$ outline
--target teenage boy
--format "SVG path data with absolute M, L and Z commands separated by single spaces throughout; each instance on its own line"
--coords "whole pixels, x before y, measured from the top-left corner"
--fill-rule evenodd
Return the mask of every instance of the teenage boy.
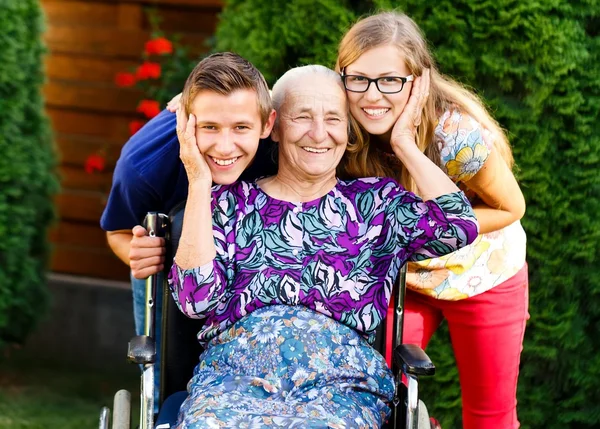
M 114 172 L 112 188 L 101 221 L 101 226 L 107 233 L 108 243 L 116 255 L 131 268 L 136 334 L 143 335 L 145 310 L 145 278 L 163 270 L 165 247 L 163 238 L 146 236 L 146 231 L 140 224 L 148 211 L 168 212 L 178 203 L 186 199 L 188 191 L 188 182 L 185 169 L 179 158 L 179 142 L 176 127 L 176 115 L 165 110 L 149 122 L 124 145 Z M 249 62 L 238 55 L 230 53 L 218 53 L 205 58 L 194 68 L 185 85 L 190 87 L 193 99 L 196 125 L 196 141 L 210 168 L 215 184 L 231 184 L 240 178 L 247 180 L 276 173 L 276 168 L 271 153 L 272 143 L 268 140 L 275 118 L 268 87 L 262 74 Z M 157 321 L 161 316 L 161 303 L 157 299 Z M 156 335 L 157 352 L 160 338 Z M 155 380 L 159 380 L 157 364 Z M 162 296 L 159 290 L 157 298 Z

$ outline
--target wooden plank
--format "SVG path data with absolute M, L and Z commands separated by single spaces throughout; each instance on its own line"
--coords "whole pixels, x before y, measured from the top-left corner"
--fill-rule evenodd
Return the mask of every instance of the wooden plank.
M 105 151 L 106 166 L 106 170 L 112 170 L 120 154 L 123 142 L 117 142 L 99 138 L 94 138 L 78 135 L 71 135 L 59 134 L 55 136 L 55 144 L 58 150 L 60 162 L 64 165 L 76 166 L 83 168 L 88 157 L 92 154 L 98 153 L 101 151 Z
M 49 231 L 49 238 L 50 242 L 57 244 L 79 245 L 93 248 L 108 249 L 105 230 L 104 232 L 98 224 L 81 223 L 65 221 L 61 221 Z
M 132 4 L 120 3 L 118 7 L 118 13 L 117 17 L 118 21 L 118 27 L 121 29 L 138 29 L 143 27 L 144 19 L 145 14 L 141 5 L 139 4 Z
M 74 54 L 109 57 L 137 60 L 143 51 L 145 43 L 150 37 L 150 31 L 140 31 L 133 29 L 103 28 L 96 28 L 91 31 L 83 27 L 63 26 L 57 26 L 49 25 L 43 39 L 52 53 Z M 202 34 L 182 34 L 182 43 L 189 48 L 191 55 L 198 56 L 207 50 L 205 42 L 210 33 Z
M 112 171 L 95 172 L 88 174 L 83 167 L 63 165 L 58 168 L 62 188 L 66 188 L 81 191 L 81 190 L 102 193 L 106 195 L 110 192 L 112 181 Z
M 162 5 L 187 6 L 197 8 L 203 8 L 207 7 L 218 8 L 222 8 L 224 4 L 224 0 L 127 0 L 136 3 L 153 4 Z
M 143 9 L 151 2 L 161 19 L 160 27 L 162 31 L 187 32 L 199 32 L 206 33 L 208 28 L 212 28 L 209 32 L 213 32 L 217 14 L 222 10 L 222 1 L 207 0 L 145 1 L 132 1 L 128 3 L 113 1 L 94 2 L 77 0 L 41 0 L 47 22 L 51 25 L 61 25 L 68 24 L 76 26 L 97 27 L 109 26 L 124 29 L 128 28 L 132 29 L 149 28 Z M 177 20 L 173 16 L 179 16 L 182 25 L 177 26 Z M 196 25 L 187 25 L 188 23 L 192 24 L 196 20 Z
M 77 1 L 71 1 L 67 3 L 59 0 L 41 0 L 41 4 L 45 13 L 46 21 L 49 25 L 62 25 L 66 24 L 75 26 L 96 27 L 116 27 L 118 22 L 118 5 L 103 2 Z
M 47 106 L 77 109 L 83 109 L 100 112 L 121 113 L 130 113 L 134 112 L 140 100 L 139 92 L 128 88 L 118 88 L 114 86 L 100 84 L 95 86 L 79 85 L 74 83 L 54 81 L 48 81 L 43 88 L 43 93 Z
M 118 72 L 133 72 L 141 61 L 131 61 L 115 59 L 75 56 L 67 54 L 56 53 L 45 57 L 45 68 L 47 77 L 51 80 L 64 80 L 95 83 L 103 83 L 115 86 L 115 77 Z M 143 93 L 137 90 L 132 89 L 132 91 L 137 91 L 141 99 Z
M 105 206 L 107 195 L 100 192 L 88 192 L 69 189 L 63 189 L 62 193 L 55 197 L 55 204 L 60 219 L 66 221 L 83 221 L 93 223 L 99 225 L 100 218 Z
M 87 246 L 74 246 L 57 243 L 54 247 L 51 257 L 51 270 L 55 272 L 73 274 L 101 278 L 125 281 L 129 281 L 129 268 L 121 261 L 108 249 L 94 249 Z
M 101 0 L 108 3 L 129 3 L 145 5 L 156 6 L 158 7 L 163 6 L 184 6 L 192 8 L 221 8 L 225 5 L 225 0 Z M 69 3 L 77 0 L 61 0 L 65 3 Z
M 124 144 L 130 136 L 129 123 L 133 120 L 140 120 L 141 116 L 137 113 L 129 112 L 129 114 L 110 112 L 97 113 L 91 112 L 85 112 L 46 106 L 46 112 L 50 119 L 54 132 L 73 135 L 90 136 L 105 138 L 111 141 L 120 141 Z
M 116 57 L 138 59 L 143 51 L 143 47 L 149 36 L 149 32 L 136 30 L 118 29 L 115 27 L 96 28 L 91 31 L 82 27 L 77 27 L 61 25 L 49 25 L 44 35 L 45 42 L 52 53 L 87 54 L 87 55 Z
M 160 26 L 161 30 L 167 33 L 167 38 L 172 34 L 191 33 L 212 34 L 215 32 L 218 22 L 218 9 L 191 9 L 185 12 L 180 9 L 170 8 L 162 8 L 158 10 L 161 21 Z M 150 25 L 145 15 L 144 28 L 150 28 Z

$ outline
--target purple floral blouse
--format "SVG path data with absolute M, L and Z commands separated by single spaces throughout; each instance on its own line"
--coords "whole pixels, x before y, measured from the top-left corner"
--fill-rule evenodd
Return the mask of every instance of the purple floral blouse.
M 212 187 L 213 231 L 217 255 L 212 262 L 196 268 L 183 270 L 174 263 L 169 274 L 169 284 L 174 298 L 181 311 L 189 317 L 206 320 L 197 337 L 204 344 L 252 311 L 265 306 L 277 304 L 302 305 L 328 316 L 358 331 L 370 340 L 374 338 L 375 330 L 385 316 L 395 279 L 401 266 L 408 260 L 422 260 L 447 254 L 469 244 L 477 237 L 478 227 L 472 207 L 462 192 L 448 194 L 425 202 L 392 179 L 384 178 L 366 178 L 339 182 L 326 196 L 309 202 L 286 202 L 269 197 L 256 183 L 238 182 L 231 185 Z

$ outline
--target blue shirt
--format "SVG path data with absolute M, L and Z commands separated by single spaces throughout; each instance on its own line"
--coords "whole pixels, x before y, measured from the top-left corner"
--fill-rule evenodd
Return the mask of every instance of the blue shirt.
M 126 142 L 114 171 L 111 191 L 100 222 L 102 229 L 109 231 L 129 229 L 141 223 L 147 212 L 152 211 L 167 213 L 178 203 L 187 198 L 188 186 L 187 175 L 179 157 L 179 144 L 176 133 L 176 115 L 164 109 Z M 270 140 L 261 140 L 255 159 L 242 175 L 241 180 L 253 180 L 261 176 L 276 174 L 276 165 L 272 154 L 273 144 Z

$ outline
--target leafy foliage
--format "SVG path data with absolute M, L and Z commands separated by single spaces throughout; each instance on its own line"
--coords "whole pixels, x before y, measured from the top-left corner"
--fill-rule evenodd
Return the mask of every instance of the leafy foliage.
M 335 63 L 339 38 L 352 24 L 361 13 L 368 12 L 369 1 L 298 0 L 283 2 L 262 3 L 254 0 L 229 0 L 221 15 L 221 24 L 217 27 L 215 47 L 216 51 L 233 51 L 242 55 L 262 71 L 268 83 L 272 85 L 276 79 L 291 67 L 304 64 L 317 62 L 332 67 Z
M 596 387 L 600 376 L 600 315 L 600 272 L 597 267 L 600 256 L 600 136 L 600 3 L 596 0 L 517 2 L 513 0 L 411 0 L 395 1 L 293 0 L 273 3 L 256 0 L 230 0 L 224 9 L 216 36 L 216 49 L 236 51 L 260 67 L 270 84 L 289 67 L 307 63 L 334 64 L 337 44 L 345 30 L 361 15 L 381 8 L 398 7 L 410 14 L 426 33 L 442 71 L 477 89 L 511 137 L 518 166 L 518 175 L 528 203 L 527 213 L 523 223 L 528 234 L 528 255 L 530 278 L 530 319 L 526 333 L 518 394 L 520 419 L 527 428 L 599 427 L 600 423 L 600 390 Z M 433 380 L 424 382 L 424 397 L 444 428 L 460 428 L 460 394 L 457 374 L 447 333 L 443 328 L 427 350 L 439 369 Z
M 32 0 L 8 0 L 0 3 L 0 84 L 0 201 L 0 345 L 21 341 L 43 314 L 48 302 L 45 275 L 47 256 L 47 228 L 54 216 L 51 197 L 58 189 L 57 179 L 53 171 L 55 163 L 53 146 L 48 122 L 43 112 L 43 102 L 40 89 L 43 82 L 41 31 L 43 22 L 39 2 Z

